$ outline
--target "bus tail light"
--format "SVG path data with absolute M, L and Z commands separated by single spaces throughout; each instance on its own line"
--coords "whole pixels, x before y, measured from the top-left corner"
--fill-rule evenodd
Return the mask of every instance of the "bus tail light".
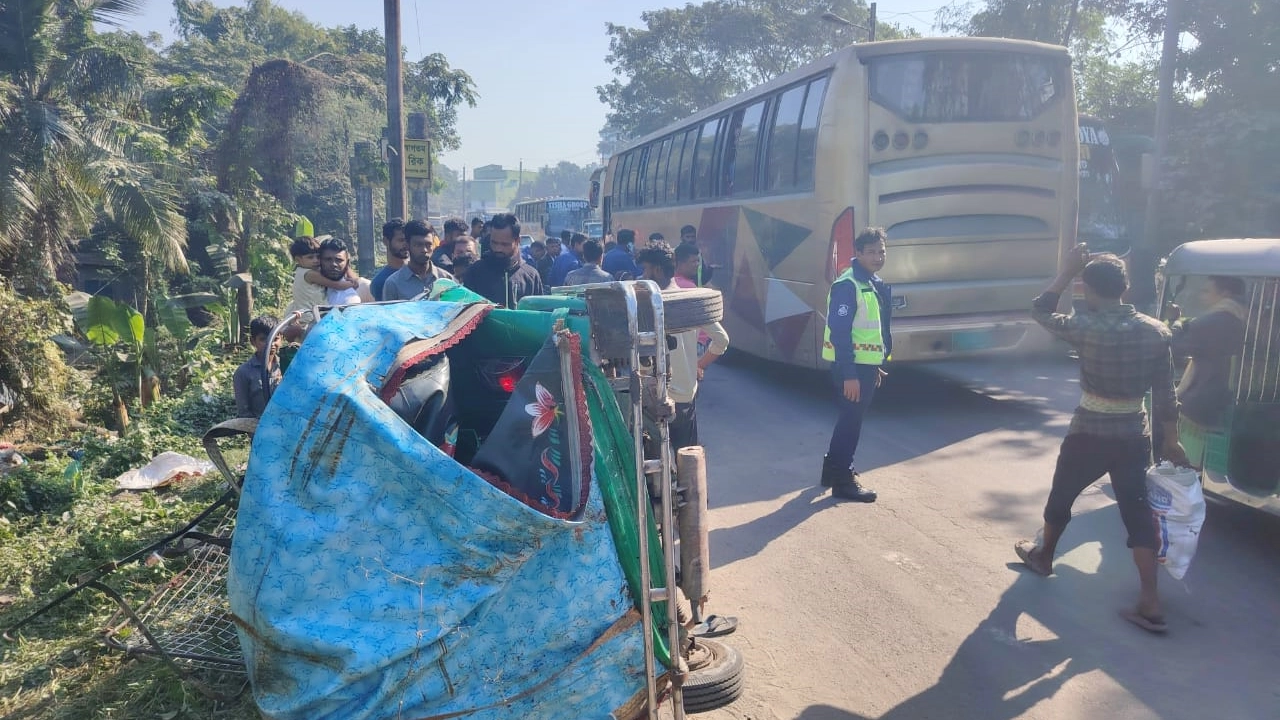
M 854 239 L 856 235 L 855 216 L 855 208 L 847 207 L 837 218 L 832 227 L 830 239 L 831 247 L 831 253 L 827 270 L 827 282 L 830 283 L 847 268 L 854 254 Z
M 893 142 L 894 148 L 898 150 L 904 150 L 909 146 L 910 139 L 907 133 L 903 131 L 899 131 L 894 135 Z
M 875 150 L 882 151 L 888 148 L 890 141 L 888 133 L 882 130 L 875 132 L 873 139 L 873 146 Z
M 913 149 L 920 150 L 925 148 L 928 142 L 928 135 L 923 131 L 916 131 L 913 137 Z

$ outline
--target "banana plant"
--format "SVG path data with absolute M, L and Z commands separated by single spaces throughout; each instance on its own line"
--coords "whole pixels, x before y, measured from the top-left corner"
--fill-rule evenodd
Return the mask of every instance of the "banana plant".
M 126 304 L 118 303 L 104 296 L 94 296 L 88 299 L 82 332 L 91 344 L 95 356 L 100 362 L 102 371 L 110 377 L 114 407 L 120 431 L 126 430 L 130 422 L 122 385 L 131 384 L 138 399 L 145 398 L 144 390 L 155 386 L 154 380 L 155 374 L 145 361 L 149 341 L 154 348 L 154 336 L 150 337 L 142 314 Z

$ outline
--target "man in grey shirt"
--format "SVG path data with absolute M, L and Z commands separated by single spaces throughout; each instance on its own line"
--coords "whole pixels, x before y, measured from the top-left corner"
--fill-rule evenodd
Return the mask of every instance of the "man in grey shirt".
M 434 265 L 432 258 L 434 244 L 425 224 L 420 221 L 412 221 L 405 226 L 405 232 L 409 245 L 409 258 L 407 264 L 388 277 L 383 289 L 383 300 L 387 301 L 412 299 L 424 293 L 430 293 L 436 279 L 444 278 L 452 280 L 453 276 L 448 272 Z
M 604 271 L 600 268 L 600 263 L 603 256 L 603 248 L 598 240 L 587 240 L 582 247 L 583 264 L 580 268 L 570 271 L 566 276 L 565 285 L 568 286 L 607 282 L 612 282 L 614 278 L 611 274 Z

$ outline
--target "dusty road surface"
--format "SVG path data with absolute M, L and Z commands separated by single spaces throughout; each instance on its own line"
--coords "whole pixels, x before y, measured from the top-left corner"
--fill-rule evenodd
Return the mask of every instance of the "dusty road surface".
M 732 357 L 709 370 L 698 401 L 700 432 L 708 453 L 713 573 L 710 612 L 740 617 L 741 629 L 724 639 L 744 652 L 749 672 L 745 697 L 725 708 L 695 716 L 712 720 L 998 720 L 1027 719 L 1224 720 L 1280 719 L 1280 522 L 1239 510 L 1211 506 L 1198 556 L 1183 585 L 1160 571 L 1170 631 L 1167 637 L 1150 636 L 1116 614 L 1136 597 L 1136 579 L 1119 517 L 1105 480 L 1082 495 L 1060 548 L 1055 577 L 1044 579 L 1016 569 L 1013 542 L 1034 535 L 1049 486 L 1056 450 L 1079 391 L 1070 360 L 970 361 L 894 370 L 867 423 L 857 464 L 880 498 L 873 506 L 834 501 L 816 485 L 835 410 L 820 376 Z

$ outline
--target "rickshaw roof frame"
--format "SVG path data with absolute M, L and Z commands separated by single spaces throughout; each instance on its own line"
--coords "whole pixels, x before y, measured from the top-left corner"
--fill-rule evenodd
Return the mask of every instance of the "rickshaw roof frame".
M 1229 276 L 1247 277 L 1280 276 L 1280 239 L 1247 238 L 1243 239 L 1224 239 L 1192 241 L 1181 245 L 1172 251 L 1162 265 L 1164 275 Z

